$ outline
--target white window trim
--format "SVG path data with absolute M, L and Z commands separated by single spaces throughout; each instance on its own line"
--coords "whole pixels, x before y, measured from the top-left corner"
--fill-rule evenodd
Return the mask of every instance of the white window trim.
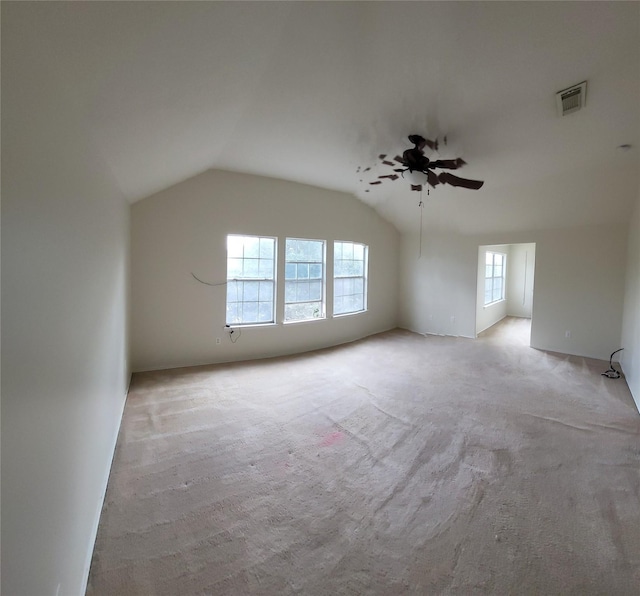
M 502 275 L 500 279 L 502 279 L 502 297 L 498 299 L 484 304 L 482 308 L 488 308 L 496 305 L 502 302 L 506 302 L 506 268 L 507 254 L 499 251 L 487 250 L 485 253 L 485 288 L 486 286 L 486 280 L 490 278 L 486 278 L 486 255 L 489 254 L 495 255 L 496 254 L 503 256 L 502 269 Z M 497 279 L 492 275 L 491 279 Z M 492 267 L 496 267 L 493 264 Z
M 362 314 L 368 311 L 368 266 L 369 246 L 362 242 L 347 240 L 334 240 L 333 245 L 334 249 L 332 278 L 335 289 L 335 283 L 336 279 L 349 279 L 344 277 L 337 277 L 335 273 L 335 243 L 349 243 L 355 245 L 359 245 L 363 247 L 364 254 L 363 263 L 363 276 L 351 276 L 352 279 L 363 279 L 363 307 L 361 310 L 339 313 L 333 313 L 333 318 L 337 318 Z M 335 310 L 335 290 L 334 288 L 333 297 L 333 307 Z
M 283 269 L 284 270 L 283 277 L 284 286 L 283 293 L 283 317 L 282 324 L 287 325 L 301 323 L 308 323 L 316 321 L 322 321 L 327 319 L 327 248 L 328 242 L 326 239 L 294 237 L 286 236 L 283 244 L 284 248 Z M 286 295 L 286 282 L 294 280 L 287 280 L 286 275 L 286 267 L 288 262 L 286 253 L 287 241 L 299 241 L 318 242 L 322 243 L 323 250 L 322 271 L 321 285 L 322 285 L 320 302 L 321 306 L 321 312 L 320 316 L 303 319 L 286 319 L 286 306 L 293 304 L 301 304 L 306 302 L 287 302 Z M 313 303 L 318 302 L 318 300 L 309 300 L 308 303 Z
M 229 269 L 229 260 L 228 243 L 230 237 L 268 239 L 274 241 L 273 272 L 273 278 L 231 278 L 227 277 L 225 289 L 226 289 L 225 302 L 225 326 L 232 328 L 266 327 L 276 325 L 277 323 L 276 315 L 277 297 L 277 274 L 278 252 L 278 237 L 265 235 L 228 233 L 226 236 L 227 246 L 226 260 L 227 276 Z M 272 321 L 228 322 L 226 310 L 228 306 L 228 286 L 229 282 L 243 282 L 246 281 L 267 281 L 273 283 L 272 304 Z M 245 301 L 235 301 L 241 305 Z

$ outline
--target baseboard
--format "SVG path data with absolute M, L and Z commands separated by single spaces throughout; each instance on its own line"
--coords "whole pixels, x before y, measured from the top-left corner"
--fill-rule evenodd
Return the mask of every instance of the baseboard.
M 98 532 L 101 515 L 104 504 L 114 457 L 127 399 L 131 382 L 132 375 L 130 373 L 126 390 L 120 408 L 117 427 L 113 439 L 111 447 L 111 455 L 102 486 L 101 495 L 98 503 L 90 540 L 89 547 L 83 571 L 83 582 L 80 594 L 85 595 L 87 590 L 90 570 L 94 550 Z

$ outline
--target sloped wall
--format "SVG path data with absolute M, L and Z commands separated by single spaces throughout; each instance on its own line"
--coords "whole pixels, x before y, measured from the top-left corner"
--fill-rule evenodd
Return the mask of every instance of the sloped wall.
M 342 343 L 395 327 L 397 323 L 397 266 L 399 239 L 397 231 L 371 208 L 349 195 L 285 181 L 222 171 L 211 170 L 134 204 L 132 210 L 132 354 L 134 370 L 139 371 L 273 356 L 299 352 Z M 361 314 L 303 322 L 243 328 L 234 344 L 224 331 L 226 307 L 226 286 L 210 287 L 193 280 L 192 273 L 213 284 L 226 281 L 226 237 L 229 233 L 254 235 L 277 236 L 281 244 L 286 237 L 357 241 L 369 245 L 369 277 L 368 310 Z

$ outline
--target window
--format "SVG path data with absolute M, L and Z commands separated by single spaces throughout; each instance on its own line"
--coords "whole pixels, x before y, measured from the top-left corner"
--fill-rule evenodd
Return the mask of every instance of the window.
M 366 309 L 367 285 L 367 257 L 368 247 L 360 243 L 336 241 L 334 245 L 334 315 L 360 312 Z
M 325 263 L 325 241 L 286 238 L 285 255 L 285 294 L 284 321 L 299 321 L 325 317 L 324 301 L 325 289 L 324 275 Z
M 227 235 L 227 308 L 226 321 L 227 325 L 270 323 L 274 322 L 275 268 L 276 246 L 276 239 L 268 237 Z
M 487 251 L 485 259 L 485 294 L 484 305 L 488 305 L 501 300 L 505 300 L 505 277 L 506 255 L 499 253 L 491 252 Z

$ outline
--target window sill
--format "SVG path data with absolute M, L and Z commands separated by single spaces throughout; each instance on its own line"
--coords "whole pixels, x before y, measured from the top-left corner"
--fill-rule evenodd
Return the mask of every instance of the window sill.
M 322 321 L 326 321 L 327 320 L 326 315 L 322 317 L 299 320 L 283 321 L 282 324 L 286 326 L 288 325 L 292 325 L 306 323 L 310 323 Z
M 234 329 L 260 328 L 273 327 L 277 326 L 277 322 L 270 322 L 266 323 L 247 323 L 229 324 L 225 324 L 225 330 Z
M 506 299 L 501 299 L 484 305 L 483 307 L 484 309 L 492 307 L 498 305 L 498 304 L 506 302 Z
M 352 316 L 361 314 L 366 313 L 368 309 L 363 309 L 363 310 L 345 313 L 334 314 L 332 318 L 339 318 Z

